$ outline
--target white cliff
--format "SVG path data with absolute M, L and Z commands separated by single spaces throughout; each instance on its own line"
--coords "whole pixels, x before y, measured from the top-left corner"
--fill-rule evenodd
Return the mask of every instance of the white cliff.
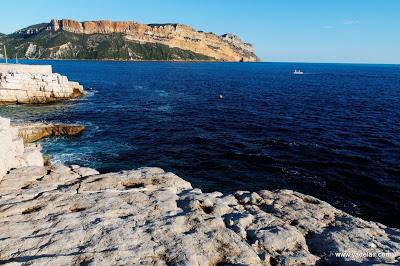
M 40 151 L 40 145 L 36 144 L 30 144 L 24 145 L 23 139 L 19 137 L 18 133 L 18 129 L 11 126 L 9 119 L 0 117 L 0 181 L 5 174 L 11 169 L 16 168 L 27 166 L 43 166 L 44 163 L 42 155 Z
M 44 103 L 79 97 L 84 94 L 83 88 L 79 83 L 75 82 L 69 81 L 67 77 L 56 73 L 52 73 L 51 66 L 39 66 L 12 64 L 0 64 L 0 103 Z

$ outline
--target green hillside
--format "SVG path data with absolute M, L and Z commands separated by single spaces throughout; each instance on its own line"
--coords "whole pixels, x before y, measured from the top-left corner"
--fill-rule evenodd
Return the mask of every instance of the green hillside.
M 46 24 L 39 24 L 24 29 L 19 32 L 3 36 L 0 36 L 0 42 L 6 43 L 8 56 L 13 59 L 17 54 L 19 58 L 46 59 L 100 59 L 123 60 L 172 60 L 195 61 L 212 61 L 215 59 L 210 57 L 187 50 L 177 48 L 173 48 L 166 45 L 154 43 L 143 43 L 127 40 L 122 33 L 102 34 L 77 34 L 61 30 L 57 31 L 45 30 Z M 26 33 L 26 29 L 35 28 L 35 32 Z

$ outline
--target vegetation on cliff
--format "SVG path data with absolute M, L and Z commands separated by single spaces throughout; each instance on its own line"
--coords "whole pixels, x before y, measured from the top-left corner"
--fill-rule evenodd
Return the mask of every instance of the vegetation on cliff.
M 211 61 L 216 59 L 187 50 L 176 48 L 172 48 L 166 45 L 154 43 L 146 43 L 142 44 L 128 41 L 123 39 L 120 33 L 112 34 L 93 34 L 89 35 L 72 33 L 63 31 L 58 32 L 42 32 L 36 35 L 19 38 L 8 37 L 4 40 L 7 46 L 8 57 L 13 58 L 17 57 L 20 58 L 43 59 L 99 59 L 122 60 L 176 60 Z
M 55 20 L 50 23 L 44 23 L 30 26 L 8 35 L 0 36 L 0 42 L 6 43 L 8 57 L 13 58 L 50 59 L 72 59 L 149 60 L 184 61 L 256 61 L 257 57 L 251 52 L 251 45 L 242 43 L 238 36 L 228 35 L 238 39 L 227 38 L 226 35 L 218 36 L 214 34 L 196 31 L 187 26 L 176 24 L 152 24 L 146 25 L 133 22 L 89 22 L 82 23 L 69 20 Z

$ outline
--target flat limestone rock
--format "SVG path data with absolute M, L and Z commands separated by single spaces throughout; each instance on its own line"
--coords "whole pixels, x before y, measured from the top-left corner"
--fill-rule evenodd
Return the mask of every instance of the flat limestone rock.
M 67 77 L 56 73 L 45 73 L 40 69 L 36 71 L 37 66 L 29 65 L 22 65 L 16 64 L 12 65 L 8 64 L 4 64 L 1 68 L 0 77 L 0 103 L 6 104 L 13 103 L 46 103 L 55 101 L 80 97 L 84 95 L 84 91 L 82 86 L 76 82 L 69 81 Z M 28 72 L 27 69 L 28 69 L 33 72 Z M 7 67 L 10 70 L 6 71 Z
M 368 222 L 347 214 L 316 198 L 288 190 L 251 192 L 241 191 L 226 195 L 219 192 L 203 193 L 184 180 L 174 174 L 165 172 L 159 168 L 143 168 L 115 173 L 100 174 L 95 170 L 74 165 L 70 166 L 57 164 L 50 167 L 28 166 L 9 171 L 0 183 L 0 264 L 65 265 L 85 264 L 98 265 L 299 265 L 329 264 L 340 265 L 400 263 L 400 230 L 372 222 Z M 335 256 L 336 252 L 387 254 L 391 256 Z
M 23 139 L 24 143 L 29 143 L 34 142 L 43 138 L 53 136 L 74 136 L 80 134 L 86 127 L 82 125 L 72 124 L 64 124 L 42 123 L 14 123 L 11 125 L 18 129 L 18 135 Z

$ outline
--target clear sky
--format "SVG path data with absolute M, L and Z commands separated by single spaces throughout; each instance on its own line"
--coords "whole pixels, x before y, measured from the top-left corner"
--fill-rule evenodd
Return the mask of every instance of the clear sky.
M 253 44 L 256 54 L 264 61 L 327 62 L 390 63 L 400 64 L 400 0 L 246 0 L 101 0 L 66 0 L 62 1 L 46 0 L 18 0 L 14 1 L 2 1 L 0 8 L 4 10 L 0 14 L 0 32 L 9 33 L 26 26 L 42 22 L 47 22 L 54 18 L 69 18 L 82 21 L 103 19 L 118 20 L 133 20 L 145 23 L 155 23 L 176 22 L 188 24 L 199 30 L 210 31 L 220 34 L 228 32 L 237 34 L 245 41 Z

